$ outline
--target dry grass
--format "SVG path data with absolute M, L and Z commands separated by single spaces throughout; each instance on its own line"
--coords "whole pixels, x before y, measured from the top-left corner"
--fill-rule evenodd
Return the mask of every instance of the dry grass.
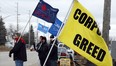
M 3 45 L 1 45 L 0 48 L 0 52 L 5 51 L 9 51 L 11 49 L 9 48 L 8 48 Z

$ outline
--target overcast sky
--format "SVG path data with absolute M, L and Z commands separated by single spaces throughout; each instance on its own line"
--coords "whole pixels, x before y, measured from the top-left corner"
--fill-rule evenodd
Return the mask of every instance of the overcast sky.
M 17 2 L 19 5 L 18 4 L 19 8 L 19 24 L 21 28 L 23 28 L 27 22 L 29 18 L 29 9 L 30 11 L 31 15 L 36 6 L 39 1 L 40 0 L 0 0 L 0 16 L 1 14 L 3 18 L 5 23 L 6 28 L 8 28 L 10 24 L 11 24 L 15 25 L 16 28 L 16 21 L 17 22 L 16 16 L 17 6 Z M 95 18 L 101 30 L 103 21 L 103 12 L 104 4 L 104 0 L 78 0 L 81 4 L 91 12 Z M 43 0 L 55 8 L 58 8 L 59 9 L 59 13 L 58 11 L 57 17 L 63 22 L 69 9 L 72 2 L 72 0 Z M 116 0 L 112 0 L 111 5 L 112 3 L 111 8 L 111 25 L 110 36 L 112 37 L 116 37 L 116 10 L 115 6 L 116 8 L 115 2 L 116 4 Z M 35 31 L 37 28 L 37 24 L 39 23 L 43 24 L 47 26 L 49 26 L 51 25 L 42 20 L 33 16 L 31 19 L 31 23 L 34 27 Z M 28 31 L 28 26 L 26 30 Z M 7 17 L 8 16 L 10 17 Z

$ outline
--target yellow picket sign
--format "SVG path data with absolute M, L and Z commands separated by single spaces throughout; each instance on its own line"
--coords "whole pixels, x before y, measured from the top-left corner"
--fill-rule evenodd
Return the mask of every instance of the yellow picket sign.
M 105 42 L 102 37 L 98 27 L 94 18 L 88 10 L 81 5 L 78 1 L 74 0 L 74 6 L 73 4 L 72 9 L 67 21 L 61 33 L 58 38 L 58 39 L 69 47 L 76 51 L 77 52 L 81 55 L 89 60 L 98 66 L 112 66 L 112 59 L 107 46 Z

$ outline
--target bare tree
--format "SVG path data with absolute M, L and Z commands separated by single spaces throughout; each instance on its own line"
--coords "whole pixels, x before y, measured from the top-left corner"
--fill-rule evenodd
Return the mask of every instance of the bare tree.
M 14 34 L 16 31 L 16 29 L 14 25 L 10 24 L 8 28 L 7 29 L 7 41 L 11 41 L 12 39 L 13 32 Z
M 7 28 L 7 33 L 11 35 L 11 34 L 15 33 L 16 29 L 14 25 L 10 24 L 8 30 Z

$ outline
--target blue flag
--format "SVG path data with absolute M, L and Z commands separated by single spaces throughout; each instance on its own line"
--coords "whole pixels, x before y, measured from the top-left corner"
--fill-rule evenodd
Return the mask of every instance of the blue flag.
M 38 28 L 37 29 L 42 32 L 45 33 L 47 33 L 49 28 L 39 23 L 38 26 Z
M 32 15 L 42 19 L 50 23 L 54 23 L 56 19 L 56 16 L 59 10 L 55 8 L 54 8 L 45 2 L 41 0 L 38 4 L 34 11 Z
M 62 23 L 57 17 L 54 24 L 53 23 L 49 30 L 49 34 L 50 33 L 55 36 L 56 36 L 61 26 Z M 64 24 L 63 23 L 63 25 L 64 25 Z

